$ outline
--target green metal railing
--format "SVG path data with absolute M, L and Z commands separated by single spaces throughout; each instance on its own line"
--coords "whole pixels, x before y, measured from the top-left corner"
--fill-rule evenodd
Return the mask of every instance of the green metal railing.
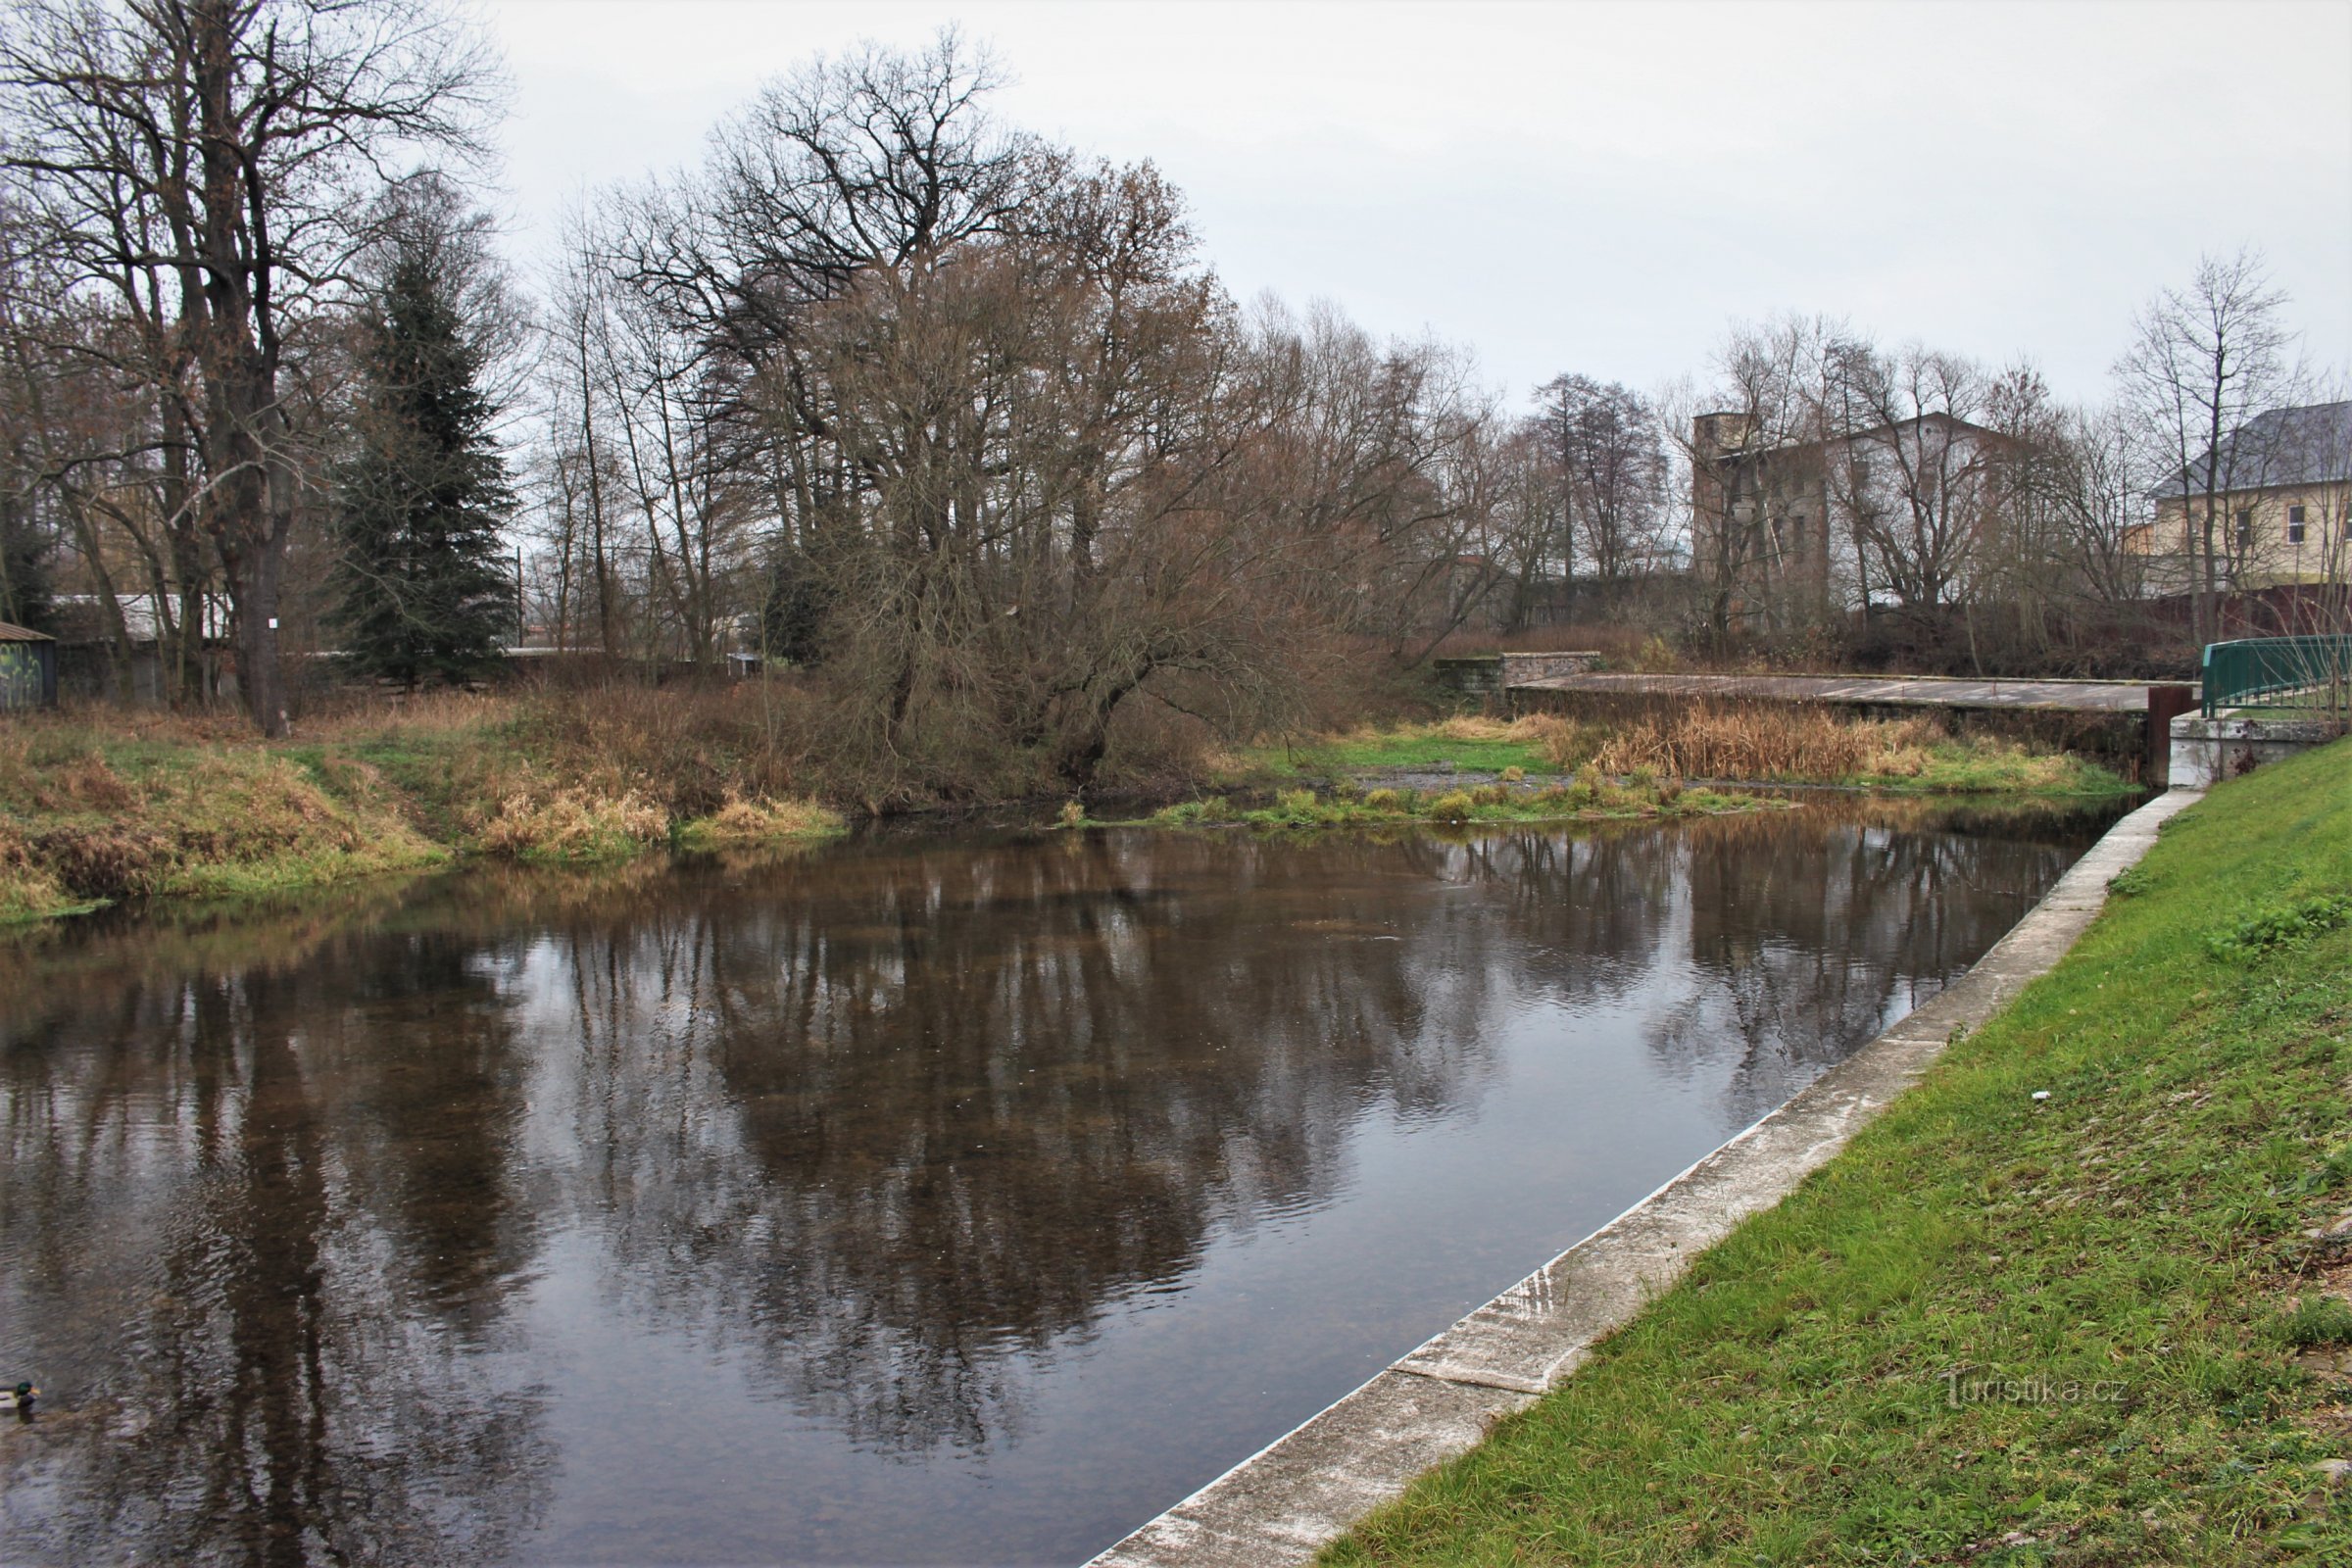
M 2352 635 L 2306 635 L 2241 640 L 2207 645 L 2202 658 L 2202 712 L 2209 718 L 2226 710 L 2251 707 L 2342 709 L 2352 688 Z

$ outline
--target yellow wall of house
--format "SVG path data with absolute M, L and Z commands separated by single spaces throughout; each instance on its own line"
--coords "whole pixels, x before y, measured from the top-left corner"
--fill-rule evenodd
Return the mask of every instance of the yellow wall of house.
M 2222 494 L 2216 498 L 2215 549 L 2218 557 L 2232 561 L 2241 577 L 2251 573 L 2280 581 L 2343 578 L 2352 551 L 2346 530 L 2352 515 L 2352 482 Z M 2153 527 L 2135 530 L 2130 537 L 2132 548 L 2144 555 L 2174 556 L 2191 553 L 2202 530 L 2204 500 L 2174 498 L 2158 502 Z M 2303 508 L 2303 538 L 2299 544 L 2288 537 L 2293 508 Z M 2249 514 L 2250 540 L 2239 545 L 2236 532 L 2240 512 Z

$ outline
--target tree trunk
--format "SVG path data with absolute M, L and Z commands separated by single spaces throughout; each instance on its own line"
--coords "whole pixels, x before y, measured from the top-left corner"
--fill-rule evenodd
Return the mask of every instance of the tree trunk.
M 266 737 L 282 739 L 290 732 L 279 650 L 278 618 L 283 550 L 249 546 L 223 549 L 223 561 L 236 618 L 237 669 L 241 701 Z

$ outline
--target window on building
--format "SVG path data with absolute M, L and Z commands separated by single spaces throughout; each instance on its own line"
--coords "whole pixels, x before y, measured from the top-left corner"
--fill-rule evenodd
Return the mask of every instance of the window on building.
M 2285 537 L 2287 542 L 2295 544 L 2303 543 L 2306 535 L 2305 518 L 2305 508 L 2301 505 L 2290 505 L 2287 509 Z
M 2253 539 L 2253 514 L 2251 509 L 2241 509 L 2235 513 L 2235 544 L 2240 548 L 2250 546 Z

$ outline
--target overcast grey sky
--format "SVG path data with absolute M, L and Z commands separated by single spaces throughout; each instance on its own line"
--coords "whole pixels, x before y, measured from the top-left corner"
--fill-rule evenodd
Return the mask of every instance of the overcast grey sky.
M 1329 297 L 1373 330 L 1467 344 L 1513 399 L 1563 368 L 1645 386 L 1702 369 L 1727 321 L 1788 310 L 1841 316 L 1893 341 L 1916 338 L 1993 361 L 2031 355 L 2063 397 L 2096 398 L 2140 302 L 2190 275 L 2200 252 L 2261 247 L 2316 360 L 2352 365 L 2352 0 L 2277 4 L 1180 4 L 786 3 L 782 0 L 495 0 L 486 7 L 518 89 L 505 136 L 517 249 L 534 252 L 567 198 L 602 183 L 694 161 L 714 119 L 800 60 L 867 38 L 913 47 L 950 22 L 991 48 L 1014 79 L 998 108 L 1012 122 L 1115 161 L 1152 160 L 1188 194 L 1206 257 L 1237 296 Z

